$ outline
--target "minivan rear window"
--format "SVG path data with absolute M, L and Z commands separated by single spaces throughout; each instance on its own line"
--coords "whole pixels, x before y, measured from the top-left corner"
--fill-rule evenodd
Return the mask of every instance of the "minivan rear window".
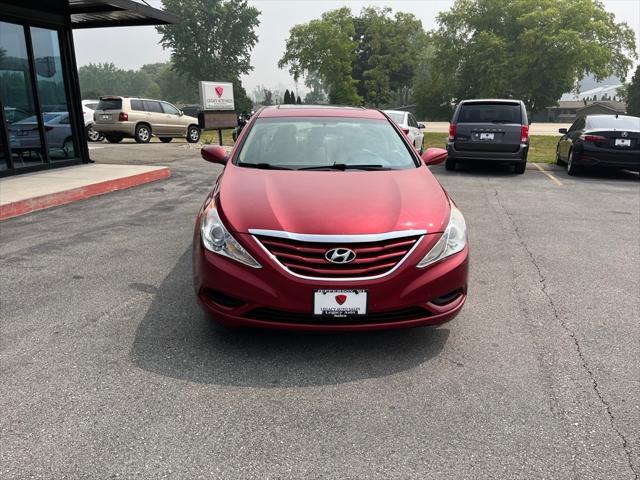
M 122 99 L 102 99 L 98 102 L 97 110 L 122 110 Z
M 521 108 L 519 104 L 497 103 L 488 103 L 469 103 L 461 105 L 457 123 L 507 123 L 522 124 Z

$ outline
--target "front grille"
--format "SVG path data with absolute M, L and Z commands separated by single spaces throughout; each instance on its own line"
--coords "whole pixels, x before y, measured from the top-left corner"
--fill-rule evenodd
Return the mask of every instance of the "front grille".
M 257 308 L 250 311 L 244 316 L 254 320 L 279 322 L 286 323 L 309 324 L 351 324 L 388 323 L 399 321 L 418 319 L 431 316 L 432 314 L 426 310 L 419 307 L 410 307 L 404 309 L 385 312 L 376 312 L 363 315 L 352 315 L 343 317 L 323 316 L 316 316 L 309 314 L 277 310 L 266 308 Z
M 418 240 L 420 236 L 397 238 L 372 242 L 352 243 L 320 243 L 278 238 L 259 236 L 258 239 L 270 253 L 274 255 L 280 263 L 293 273 L 304 276 L 318 278 L 354 278 L 371 277 L 387 273 L 397 265 L 408 253 Z M 324 257 L 327 251 L 336 248 L 347 248 L 353 250 L 357 256 L 351 263 L 341 264 L 331 263 Z

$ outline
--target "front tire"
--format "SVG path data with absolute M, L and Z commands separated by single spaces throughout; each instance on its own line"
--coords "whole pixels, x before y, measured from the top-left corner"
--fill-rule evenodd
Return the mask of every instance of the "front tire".
M 192 143 L 197 143 L 200 139 L 200 134 L 201 134 L 200 130 L 197 126 L 193 125 L 192 125 L 188 127 L 186 136 L 187 142 Z
M 172 137 L 159 137 L 160 141 L 164 143 L 170 143 L 172 141 Z
M 100 132 L 96 131 L 93 124 L 92 124 L 88 126 L 87 125 L 86 131 L 88 140 L 91 142 L 98 142 L 103 141 L 104 137 Z
M 567 164 L 567 171 L 568 175 L 573 176 L 577 176 L 580 172 L 580 167 L 575 164 L 574 157 L 574 153 L 573 148 L 569 153 Z
M 74 151 L 73 141 L 71 137 L 70 137 L 66 139 L 65 139 L 63 143 L 62 150 L 65 157 L 65 158 L 69 158 L 73 155 Z
M 151 136 L 151 130 L 149 126 L 145 124 L 140 124 L 136 126 L 134 138 L 137 143 L 149 143 Z
M 448 171 L 455 171 L 456 167 L 456 160 L 448 157 L 445 162 L 445 169 Z

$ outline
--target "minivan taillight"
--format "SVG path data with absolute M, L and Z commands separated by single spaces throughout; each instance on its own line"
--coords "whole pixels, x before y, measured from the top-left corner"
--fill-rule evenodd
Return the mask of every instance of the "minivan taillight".
M 449 125 L 449 140 L 452 141 L 455 139 L 457 125 L 453 123 Z
M 118 119 L 120 121 L 128 121 L 128 113 L 124 112 L 120 112 Z
M 521 128 L 521 143 L 526 143 L 528 139 L 529 133 L 529 126 L 527 125 L 522 125 Z
M 587 142 L 604 142 L 608 139 L 606 137 L 598 135 L 582 135 L 581 134 L 580 139 Z

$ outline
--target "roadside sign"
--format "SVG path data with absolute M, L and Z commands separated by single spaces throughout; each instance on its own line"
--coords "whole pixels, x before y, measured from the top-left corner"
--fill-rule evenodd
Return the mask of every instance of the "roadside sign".
M 230 110 L 234 112 L 235 108 L 232 83 L 222 82 L 199 81 L 199 85 L 200 101 L 202 110 Z

